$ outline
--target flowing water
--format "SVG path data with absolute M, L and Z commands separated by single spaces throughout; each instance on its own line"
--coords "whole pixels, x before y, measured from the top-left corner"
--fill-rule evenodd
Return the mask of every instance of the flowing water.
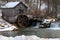
M 51 27 L 47 29 L 57 30 L 60 30 L 60 22 L 54 22 L 56 23 L 51 23 Z
M 60 30 L 60 22 L 53 22 L 55 23 L 51 23 L 50 28 L 45 28 L 47 29 L 58 30 Z M 38 21 L 36 24 L 37 25 L 31 28 L 39 28 L 40 24 Z

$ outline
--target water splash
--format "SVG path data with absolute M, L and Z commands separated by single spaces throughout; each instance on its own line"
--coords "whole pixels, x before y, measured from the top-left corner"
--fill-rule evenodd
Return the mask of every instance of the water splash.
M 55 22 L 57 23 L 51 23 L 51 27 L 49 28 L 45 28 L 47 29 L 58 30 L 60 30 L 60 22 Z

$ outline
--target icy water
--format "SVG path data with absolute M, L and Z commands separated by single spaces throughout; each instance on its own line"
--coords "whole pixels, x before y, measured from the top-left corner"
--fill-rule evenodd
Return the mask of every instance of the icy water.
M 58 22 L 51 23 L 50 28 L 45 28 L 47 29 L 58 30 L 60 30 L 60 21 Z M 41 23 L 37 22 L 36 26 L 32 27 L 33 28 L 39 28 L 40 24 Z
M 14 36 L 12 37 L 23 35 L 34 35 L 38 36 L 42 38 L 60 38 L 60 22 L 54 22 L 56 23 L 51 23 L 51 27 L 49 28 L 39 28 L 40 23 L 37 23 L 36 26 L 32 27 L 34 26 L 27 28 L 19 28 L 19 30 L 15 31 L 10 31 L 0 32 L 0 35 L 9 36 Z
M 7 37 L 14 36 L 12 37 L 23 35 L 34 35 L 38 36 L 42 38 L 60 38 L 60 30 L 57 30 L 45 29 L 33 28 L 25 28 L 24 30 L 23 28 L 20 32 L 20 30 L 16 31 L 12 31 L 0 32 L 0 35 L 9 36 Z

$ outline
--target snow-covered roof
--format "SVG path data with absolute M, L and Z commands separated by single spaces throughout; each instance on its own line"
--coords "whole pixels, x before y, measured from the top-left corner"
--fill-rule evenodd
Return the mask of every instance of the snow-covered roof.
M 21 2 L 9 2 L 3 6 L 0 7 L 2 8 L 12 8 L 19 4 Z

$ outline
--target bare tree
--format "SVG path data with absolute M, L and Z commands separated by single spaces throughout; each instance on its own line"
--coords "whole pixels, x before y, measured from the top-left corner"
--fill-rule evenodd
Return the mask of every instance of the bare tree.
M 0 0 L 3 1 L 9 2 L 9 0 Z

